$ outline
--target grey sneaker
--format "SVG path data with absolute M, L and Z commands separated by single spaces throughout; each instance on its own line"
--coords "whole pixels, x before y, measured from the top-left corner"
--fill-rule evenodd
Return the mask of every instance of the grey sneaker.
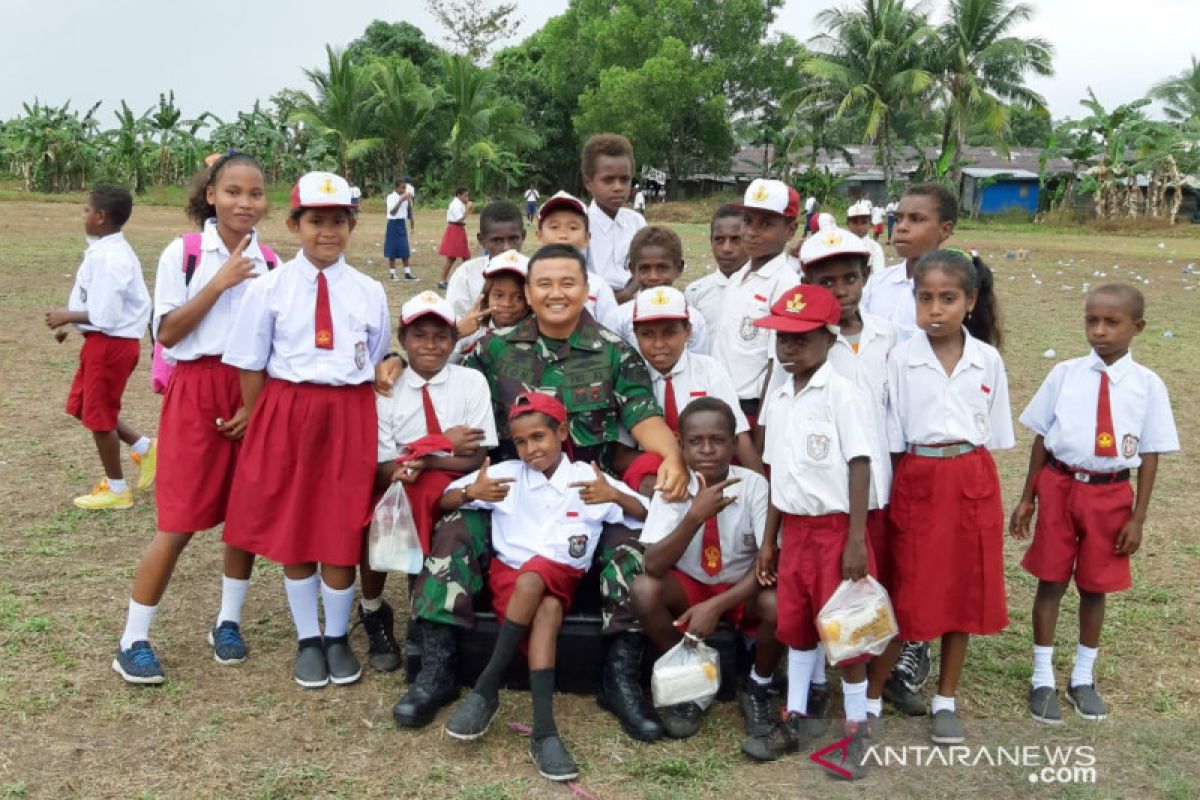
M 320 637 L 310 637 L 299 641 L 293 669 L 293 676 L 296 683 L 305 689 L 314 689 L 321 688 L 327 685 L 329 681 L 329 673 L 326 661 L 325 651 Z
M 1102 700 L 1096 690 L 1094 684 L 1072 686 L 1068 688 L 1066 696 L 1069 703 L 1074 707 L 1076 714 L 1086 720 L 1099 721 L 1107 719 L 1107 710 Z
M 793 712 L 789 714 L 785 720 L 778 721 L 766 735 L 749 736 L 744 740 L 742 748 L 746 755 L 758 761 L 774 761 L 786 754 L 797 753 L 811 745 L 808 716 Z
M 847 745 L 842 762 L 840 766 L 845 773 L 830 771 L 831 775 L 836 778 L 846 780 L 858 780 L 864 777 L 869 769 L 866 760 L 868 744 L 866 740 L 872 738 L 868 731 L 869 722 L 854 722 L 846 721 L 844 729 L 844 735 L 852 737 Z
M 447 735 L 459 741 L 472 741 L 484 736 L 498 712 L 499 705 L 498 698 L 490 700 L 472 690 L 463 701 L 457 705 L 445 723 L 444 729 Z
M 676 739 L 685 739 L 694 735 L 699 731 L 703 709 L 697 704 L 693 702 L 687 702 L 660 709 L 660 718 L 667 736 Z
M 936 744 L 961 744 L 965 739 L 965 730 L 955 711 L 944 709 L 933 714 L 931 720 L 931 740 Z
M 336 685 L 351 685 L 360 679 L 362 672 L 360 663 L 349 646 L 348 635 L 338 637 L 325 637 L 324 646 L 329 675 L 329 679 Z
M 1064 723 L 1056 689 L 1051 686 L 1041 686 L 1039 687 L 1031 687 L 1029 692 L 1028 707 L 1031 715 L 1034 720 L 1047 725 L 1060 725 Z
M 570 755 L 560 737 L 555 734 L 539 739 L 531 739 L 530 746 L 530 756 L 540 775 L 552 781 L 561 782 L 573 781 L 580 775 L 579 767 Z

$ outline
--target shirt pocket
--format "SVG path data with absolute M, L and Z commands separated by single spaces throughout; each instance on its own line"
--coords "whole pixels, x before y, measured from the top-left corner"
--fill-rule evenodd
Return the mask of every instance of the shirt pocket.
M 825 469 L 832 468 L 836 459 L 840 458 L 840 447 L 837 435 L 836 425 L 832 422 L 809 420 L 805 420 L 794 426 L 792 430 L 799 436 L 793 444 L 799 451 L 798 462 L 806 467 Z
M 551 540 L 546 543 L 548 557 L 557 562 L 567 564 L 574 564 L 587 556 L 590 545 L 589 529 L 583 518 L 584 511 L 567 511 L 565 517 L 559 525 L 551 526 L 548 531 Z

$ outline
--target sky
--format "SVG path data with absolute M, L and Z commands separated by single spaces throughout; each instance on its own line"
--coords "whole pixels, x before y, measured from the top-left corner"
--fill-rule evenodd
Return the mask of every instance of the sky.
M 136 0 L 112 0 L 87 4 L 72 0 L 7 0 L 0 4 L 0 26 L 7 44 L 0 52 L 0 119 L 20 114 L 22 102 L 37 98 L 55 105 L 71 99 L 74 108 L 84 108 L 101 99 L 101 124 L 109 125 L 122 97 L 138 112 L 156 104 L 159 93 L 172 89 L 186 116 L 208 110 L 225 119 L 286 87 L 305 87 L 304 68 L 323 65 L 325 42 L 343 46 L 357 37 L 371 20 L 407 21 L 421 28 L 431 40 L 441 43 L 442 32 L 421 0 L 209 0 L 205 4 Z M 1030 82 L 1046 99 L 1054 117 L 1083 115 L 1078 102 L 1090 85 L 1106 108 L 1138 98 L 1155 82 L 1184 70 L 1192 53 L 1200 54 L 1200 0 L 1031 0 L 1038 13 L 1025 32 L 1049 38 L 1056 46 L 1056 76 Z M 815 33 L 813 18 L 820 9 L 839 4 L 820 0 L 786 0 L 775 27 L 804 41 Z M 527 35 L 567 7 L 567 0 L 520 1 L 521 35 Z M 939 18 L 944 0 L 931 0 Z

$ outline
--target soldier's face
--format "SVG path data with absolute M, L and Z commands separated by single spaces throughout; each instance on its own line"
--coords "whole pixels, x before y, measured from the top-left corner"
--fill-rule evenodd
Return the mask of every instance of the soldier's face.
M 519 457 L 530 469 L 545 473 L 558 465 L 567 433 L 566 424 L 557 424 L 543 413 L 526 413 L 510 421 L 510 434 Z
M 532 266 L 526 288 L 527 301 L 541 328 L 553 336 L 557 333 L 571 333 L 581 316 L 586 301 L 588 288 L 586 276 L 578 261 L 570 258 L 550 258 L 537 260 Z

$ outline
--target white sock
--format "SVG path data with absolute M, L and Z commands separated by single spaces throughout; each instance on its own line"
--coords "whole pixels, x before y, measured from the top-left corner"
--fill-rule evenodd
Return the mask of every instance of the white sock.
M 130 446 L 132 451 L 137 453 L 140 456 L 145 456 L 151 447 L 152 441 L 147 437 L 143 436 Z
M 947 710 L 952 712 L 956 712 L 955 697 L 945 697 L 940 695 L 936 695 L 932 698 L 931 707 L 931 715 L 943 710 Z
M 364 596 L 360 599 L 360 604 L 363 612 L 368 614 L 378 611 L 382 607 L 383 601 L 382 594 L 378 597 L 373 599 L 369 599 Z
M 329 587 L 322 579 L 320 587 L 325 619 L 324 636 L 328 638 L 346 636 L 355 596 L 355 590 L 353 586 L 342 589 L 336 589 Z
M 120 640 L 120 648 L 127 651 L 136 641 L 149 640 L 149 628 L 158 609 L 158 605 L 152 606 L 143 605 L 131 599 L 129 603 L 126 626 Z
M 772 676 L 762 677 L 757 673 L 756 668 L 752 668 L 750 675 L 751 680 L 756 684 L 761 686 L 771 684 Z
M 297 639 L 306 639 L 320 636 L 321 632 L 318 620 L 318 607 L 319 577 L 314 574 L 306 578 L 297 580 L 284 577 L 284 583 L 289 605 L 297 631 Z
M 789 647 L 788 654 L 788 672 L 789 678 L 786 709 L 789 713 L 793 712 L 807 714 L 807 706 L 813 663 L 816 657 L 816 650 L 797 650 Z
M 222 583 L 221 604 L 217 624 L 227 621 L 231 621 L 240 625 L 241 611 L 249 584 L 249 579 L 239 579 L 223 576 Z
M 406 275 L 413 275 L 411 268 L 405 266 L 404 271 Z
M 826 651 L 822 644 L 818 644 L 815 650 L 815 654 L 811 678 L 811 683 L 816 686 L 823 686 L 827 683 L 826 664 Z
M 1076 653 L 1075 661 L 1070 681 L 1070 687 L 1094 684 L 1093 667 L 1098 655 L 1098 648 L 1090 648 L 1078 643 Z
M 867 714 L 877 717 L 882 717 L 882 697 L 873 699 L 869 698 L 865 698 L 865 706 Z
M 127 488 L 127 482 L 122 478 L 117 478 L 105 477 L 110 491 L 116 494 L 120 494 L 125 492 Z
M 1054 646 L 1045 646 L 1033 645 L 1033 672 L 1031 681 L 1033 688 L 1046 687 L 1055 688 L 1055 679 L 1052 662 Z
M 867 713 L 867 701 L 866 697 L 867 685 L 866 679 L 855 684 L 842 679 L 842 684 L 845 715 L 848 721 L 865 721 Z

